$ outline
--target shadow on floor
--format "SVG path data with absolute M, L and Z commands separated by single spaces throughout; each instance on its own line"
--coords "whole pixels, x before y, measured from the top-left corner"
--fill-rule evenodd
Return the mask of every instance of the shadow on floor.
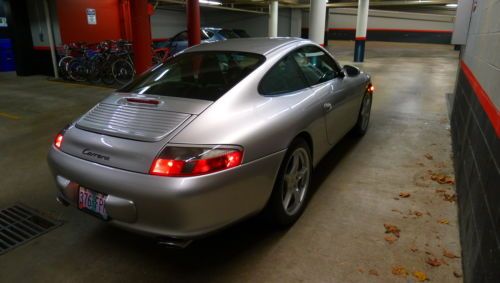
M 261 254 L 267 249 L 272 249 L 288 231 L 275 229 L 269 225 L 261 214 L 255 217 L 251 217 L 239 223 L 205 238 L 195 241 L 185 249 L 173 249 L 160 246 L 152 239 L 145 238 L 107 225 L 102 225 L 91 237 L 86 239 L 94 245 L 104 246 L 113 250 L 127 251 L 127 257 L 137 257 L 142 260 L 150 261 L 156 264 L 160 263 L 166 268 L 178 274 L 182 272 L 192 272 L 192 267 L 197 266 L 204 270 L 219 269 L 228 264 L 232 264 L 236 261 L 242 260 L 246 255 L 257 254 L 256 251 Z M 346 154 L 355 148 L 359 139 L 347 135 L 321 160 L 314 171 L 311 192 L 311 198 L 317 190 Z M 147 254 L 147 260 L 143 255 Z

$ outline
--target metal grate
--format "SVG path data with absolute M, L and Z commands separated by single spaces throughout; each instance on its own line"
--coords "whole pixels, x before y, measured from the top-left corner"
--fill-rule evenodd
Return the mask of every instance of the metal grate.
M 19 203 L 10 207 L 0 210 L 0 255 L 1 255 L 47 232 L 61 225 L 61 221 L 54 220 L 42 215 L 37 211 Z
M 100 103 L 81 118 L 77 123 L 77 127 L 81 128 L 85 130 L 94 131 L 115 136 L 146 141 L 158 141 L 170 133 L 189 118 L 189 114 L 151 109 L 144 108 L 128 105 L 120 105 Z

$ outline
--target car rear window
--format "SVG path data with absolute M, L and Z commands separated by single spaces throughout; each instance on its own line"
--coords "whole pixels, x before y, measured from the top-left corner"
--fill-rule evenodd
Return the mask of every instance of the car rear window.
M 154 68 L 137 78 L 129 84 L 118 91 L 122 92 L 131 92 L 135 93 L 187 98 L 215 101 L 254 70 L 265 61 L 265 57 L 261 55 L 251 53 L 218 51 L 210 52 L 195 52 L 182 54 L 174 57 L 161 66 Z

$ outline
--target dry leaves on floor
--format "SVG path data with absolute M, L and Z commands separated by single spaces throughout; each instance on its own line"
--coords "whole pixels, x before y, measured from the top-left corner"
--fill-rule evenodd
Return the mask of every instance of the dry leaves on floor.
M 411 194 L 407 192 L 400 192 L 399 195 L 399 197 L 403 198 L 407 198 L 410 197 Z
M 376 270 L 372 269 L 370 269 L 369 272 L 369 274 L 375 276 L 379 276 L 379 274 Z
M 442 263 L 438 258 L 430 257 L 428 259 L 427 257 L 426 263 L 432 266 L 433 267 L 437 267 L 442 265 Z
M 456 271 L 454 271 L 453 274 L 456 278 L 461 278 L 462 276 L 462 274 Z
M 421 271 L 415 271 L 413 274 L 416 279 L 420 282 L 428 281 L 429 279 L 425 273 Z
M 392 236 L 385 236 L 384 239 L 386 241 L 390 244 L 395 243 L 393 242 L 397 241 L 397 238 Z
M 384 226 L 386 230 L 385 233 L 391 233 L 397 237 L 399 238 L 400 236 L 400 230 L 397 226 L 389 224 L 384 223 Z
M 443 249 L 443 256 L 453 259 L 458 258 L 460 257 L 456 255 L 452 252 L 445 249 Z
M 429 160 L 433 160 L 433 156 L 431 154 L 427 153 L 423 156 Z
M 399 266 L 394 266 L 392 269 L 392 274 L 398 276 L 402 276 L 406 277 L 408 274 L 408 273 L 404 267 L 397 265 Z
M 440 184 L 453 184 L 455 183 L 454 178 L 448 175 L 440 173 L 435 173 L 431 171 L 429 172 L 430 176 L 431 180 L 432 180 Z
M 437 221 L 439 224 L 449 224 L 449 220 L 445 219 L 441 219 Z

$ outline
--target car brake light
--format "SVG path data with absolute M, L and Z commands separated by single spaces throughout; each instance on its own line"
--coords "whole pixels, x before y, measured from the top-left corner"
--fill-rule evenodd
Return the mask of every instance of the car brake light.
M 63 140 L 63 136 L 60 132 L 56 137 L 54 141 L 54 144 L 56 148 L 60 149 L 62 145 Z
M 375 89 L 375 87 L 374 86 L 370 84 L 369 88 L 368 86 L 368 91 L 371 93 L 373 93 Z
M 224 148 L 220 146 L 210 148 L 176 147 L 166 147 L 159 156 L 154 160 L 150 170 L 150 175 L 168 176 L 173 177 L 202 175 L 224 170 L 235 167 L 241 164 L 242 160 L 243 152 L 240 148 Z

